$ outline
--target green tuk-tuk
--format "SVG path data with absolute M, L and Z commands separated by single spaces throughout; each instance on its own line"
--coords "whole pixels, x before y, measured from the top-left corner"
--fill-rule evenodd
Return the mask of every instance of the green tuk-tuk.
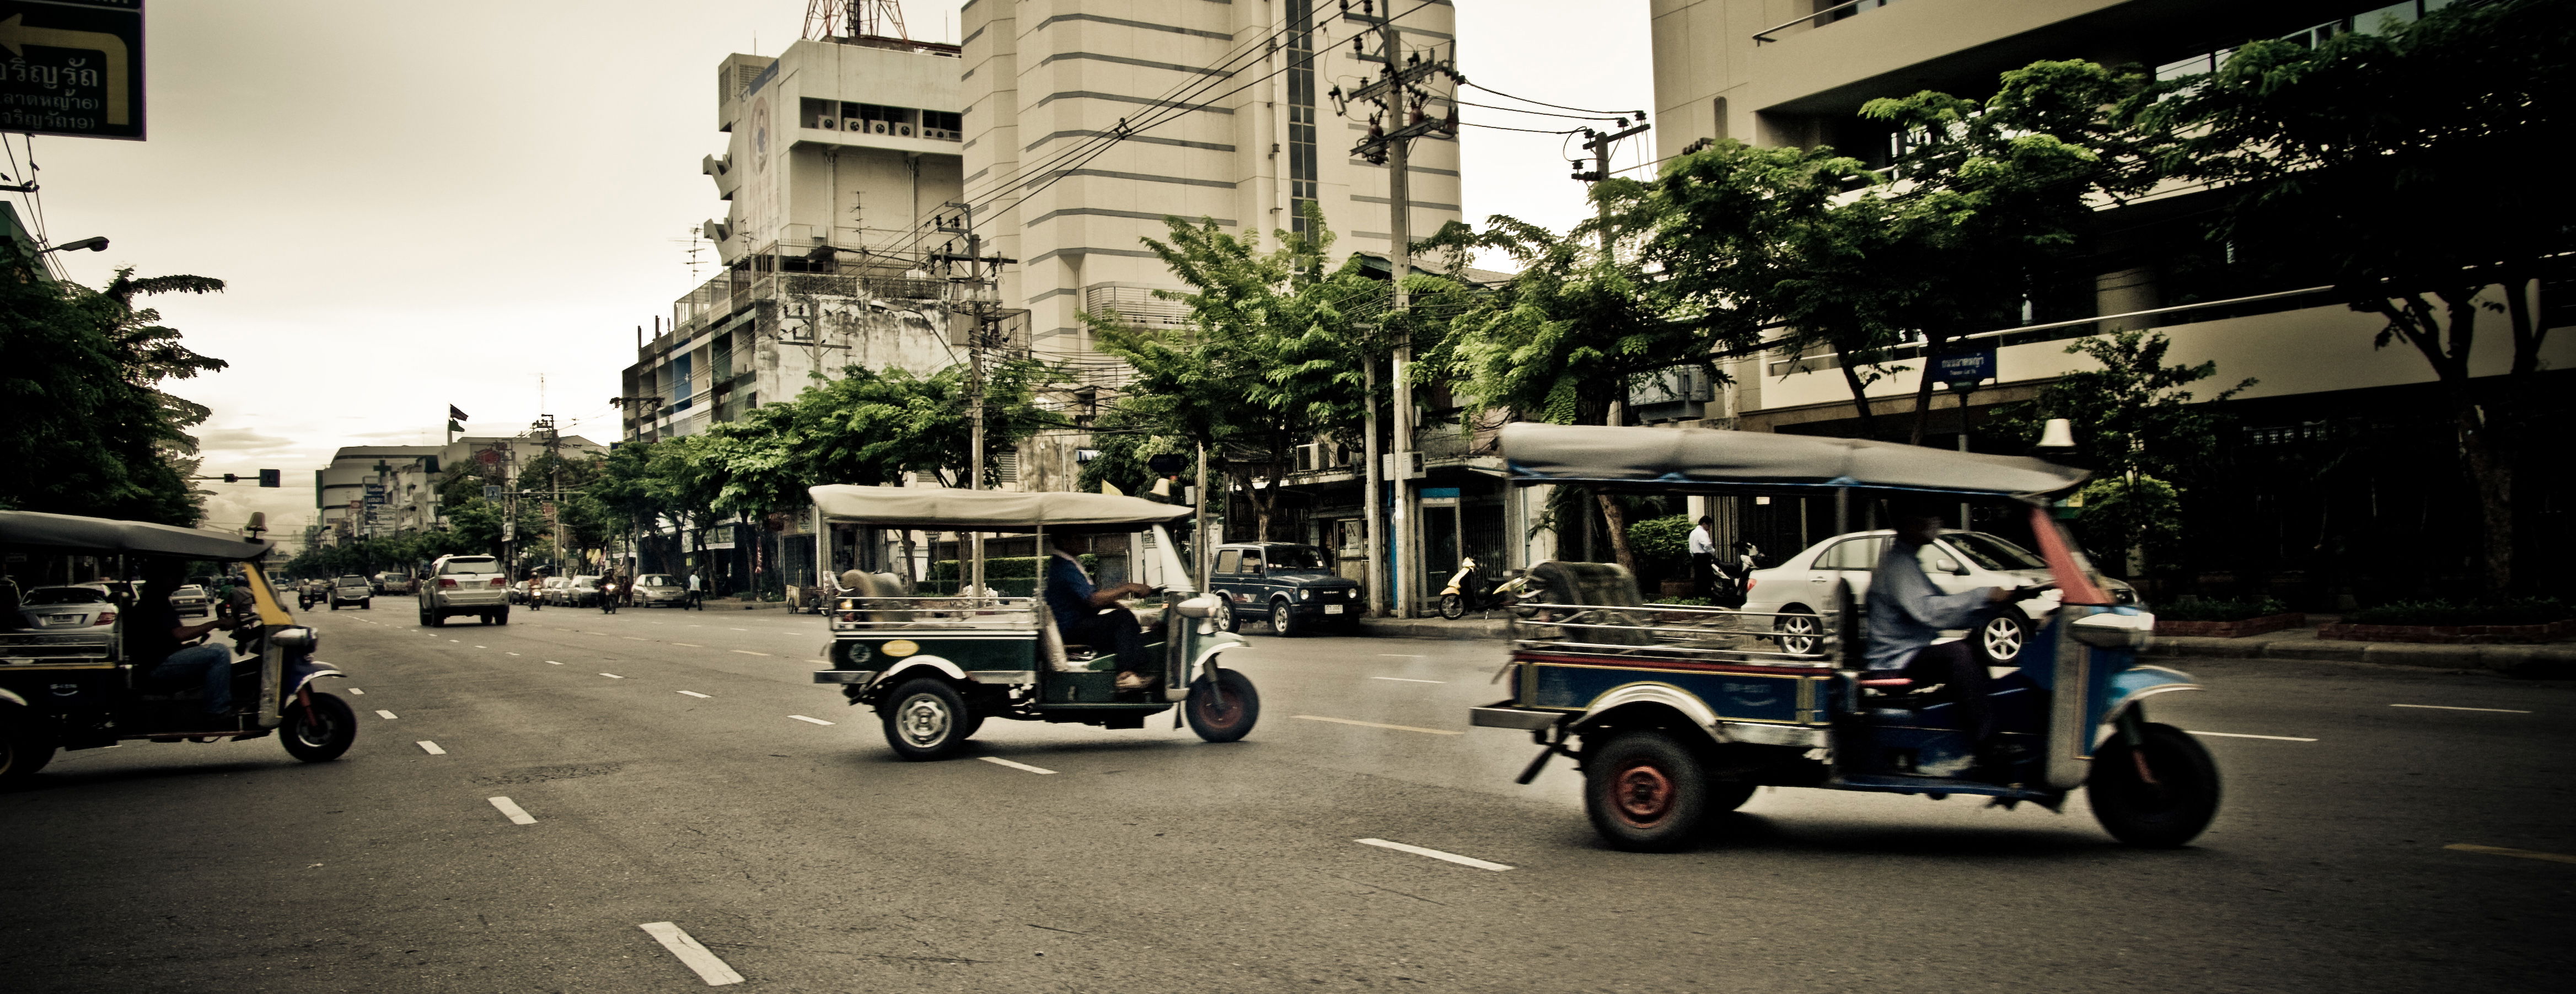
M 1047 605 L 1048 569 L 1039 569 L 1029 597 L 962 588 L 957 596 L 917 596 L 891 574 L 849 573 L 831 611 L 830 669 L 815 672 L 815 683 L 839 685 L 850 702 L 878 712 L 888 744 L 905 760 L 929 760 L 952 754 L 991 717 L 1133 729 L 1178 703 L 1191 728 L 1207 742 L 1230 742 L 1248 735 L 1258 718 L 1259 694 L 1248 677 L 1218 665 L 1219 653 L 1248 643 L 1220 629 L 1218 602 L 1199 591 L 1164 526 L 1190 513 L 1188 508 L 1117 495 L 832 485 L 810 488 L 819 518 L 826 523 L 981 534 L 1031 535 L 1042 558 L 1052 535 L 1126 533 L 1140 538 L 1138 574 L 1157 585 L 1158 603 L 1141 601 L 1137 609 L 1150 666 L 1125 666 L 1160 677 L 1152 688 L 1122 690 L 1115 681 L 1120 664 L 1112 647 L 1068 643 L 1063 634 L 1075 620 L 1055 618 Z M 978 544 L 960 541 L 961 577 L 981 575 Z

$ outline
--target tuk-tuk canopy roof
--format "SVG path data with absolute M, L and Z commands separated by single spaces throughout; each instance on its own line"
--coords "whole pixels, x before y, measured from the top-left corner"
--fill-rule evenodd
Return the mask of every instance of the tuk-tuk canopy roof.
M 1987 496 L 2033 497 L 2067 490 L 2087 480 L 2090 472 L 2033 458 L 1955 452 L 1918 446 L 1865 440 L 1741 431 L 1512 423 L 1501 429 L 1499 445 L 1507 476 L 1515 483 L 1602 483 L 1642 489 L 1759 492 L 1841 487 Z
M 149 523 L 24 511 L 0 511 L 0 545 L 68 550 L 178 556 L 199 559 L 227 561 L 253 560 L 265 555 L 273 543 L 265 540 L 254 540 L 226 532 Z
M 1167 523 L 1192 514 L 1190 508 L 1125 496 L 1071 492 L 1014 492 L 915 487 L 823 485 L 808 490 L 826 520 L 919 529 L 995 532 L 1026 532 L 1042 526 L 1051 530 L 1092 530 L 1109 526 L 1138 526 Z

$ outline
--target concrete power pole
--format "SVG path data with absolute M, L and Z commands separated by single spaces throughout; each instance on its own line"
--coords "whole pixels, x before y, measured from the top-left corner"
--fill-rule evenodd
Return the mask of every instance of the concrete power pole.
M 1017 260 L 982 256 L 980 235 L 975 232 L 972 204 L 952 202 L 943 206 L 958 211 L 956 215 L 937 218 L 937 231 L 966 236 L 967 250 L 963 257 L 950 252 L 933 253 L 930 257 L 945 264 L 953 274 L 955 263 L 966 263 L 966 277 L 950 277 L 950 285 L 962 290 L 966 299 L 954 302 L 966 316 L 968 330 L 965 339 L 969 362 L 967 389 L 970 418 L 970 464 L 965 473 L 967 490 L 982 490 L 986 426 L 984 368 L 985 350 L 1006 344 L 999 341 L 996 291 L 1000 267 Z M 986 587 L 981 533 L 967 534 L 968 548 L 960 552 L 969 561 L 966 581 L 977 594 Z M 957 311 L 952 311 L 951 320 L 957 320 Z
M 1376 29 L 1386 67 L 1378 77 L 1344 95 L 1337 86 L 1332 94 L 1345 114 L 1352 103 L 1371 103 L 1379 109 L 1371 115 L 1369 134 L 1354 148 L 1353 155 L 1389 168 L 1391 318 L 1410 307 L 1403 281 L 1411 269 L 1410 249 L 1409 148 L 1413 139 L 1437 135 L 1454 136 L 1457 128 L 1455 104 L 1446 119 L 1427 118 L 1422 108 L 1433 96 L 1420 85 L 1436 74 L 1463 83 L 1452 59 L 1405 54 L 1392 14 L 1375 14 L 1373 2 L 1362 0 L 1359 13 L 1345 16 Z M 1394 483 L 1392 525 L 1397 550 L 1392 568 L 1380 568 L 1386 542 L 1379 535 L 1370 535 L 1372 572 L 1371 607 L 1374 614 L 1386 607 L 1381 590 L 1392 588 L 1395 615 L 1413 617 L 1422 602 L 1417 582 L 1424 570 L 1413 448 L 1414 420 L 1409 375 L 1413 357 L 1409 335 L 1397 340 L 1391 358 L 1392 416 L 1392 471 L 1384 474 Z M 1370 474 L 1386 472 L 1371 459 Z M 1371 496 L 1371 522 L 1375 521 L 1375 496 Z M 1390 114 L 1396 127 L 1385 127 Z

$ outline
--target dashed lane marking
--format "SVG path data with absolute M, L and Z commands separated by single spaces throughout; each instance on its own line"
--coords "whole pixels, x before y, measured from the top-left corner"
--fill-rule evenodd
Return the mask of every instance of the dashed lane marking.
M 1383 658 L 1427 658 L 1422 654 L 1376 654 Z
M 654 922 L 639 926 L 710 986 L 721 986 L 742 983 L 746 979 L 673 922 Z
M 397 716 L 388 710 L 379 709 L 375 712 L 383 719 L 388 720 L 396 720 Z
M 740 631 L 747 631 L 750 629 L 740 628 L 734 628 L 727 626 L 729 630 Z
M 730 650 L 735 653 L 767 657 L 772 654 L 767 653 L 736 649 L 738 650 Z
M 692 691 L 680 690 L 675 693 L 701 699 L 711 699 L 711 695 L 701 693 Z
M 2571 855 L 2538 851 L 2460 843 L 2446 845 L 2444 849 L 2450 850 L 2567 863 L 2576 863 L 2576 855 Z
M 1511 866 L 1412 845 L 1373 838 L 1361 838 L 1353 841 L 1362 844 L 1415 854 L 1467 866 L 1493 871 L 1507 871 L 1514 868 Z
M 565 665 L 557 661 L 549 660 L 544 661 L 550 665 Z
M 508 652 L 505 654 L 512 656 L 518 656 L 522 654 L 514 652 Z
M 691 647 L 704 647 L 704 645 L 689 643 L 674 642 L 670 644 Z
M 834 722 L 802 715 L 788 715 L 792 719 L 814 724 L 827 726 L 836 724 Z
M 1334 723 L 1348 725 L 1440 735 L 1462 735 L 1461 731 L 1428 728 L 1380 723 L 1332 717 L 1304 715 L 1292 715 L 1294 719 Z
M 479 649 L 488 649 L 488 646 L 478 645 L 473 646 Z
M 347 688 L 352 695 L 364 695 L 364 690 L 357 688 L 352 687 Z
M 2216 732 L 2190 730 L 2188 734 L 2207 737 L 2218 737 L 2303 742 L 2319 741 L 2315 738 Z
M 1380 677 L 1372 677 L 1371 679 L 1394 682 L 1410 682 L 1432 684 L 1445 684 L 1447 681 L 1427 680 L 1404 678 Z
M 602 672 L 598 675 L 614 679 L 625 679 L 625 677 L 617 674 Z
M 650 641 L 650 640 L 642 637 L 630 636 L 619 636 L 623 639 L 641 641 Z
M 508 797 L 504 796 L 488 797 L 487 801 L 508 818 L 512 823 L 522 825 L 534 824 L 537 820 Z
M 978 757 L 986 762 L 1031 773 L 1043 775 L 1054 775 L 1056 771 L 994 757 Z
M 420 740 L 415 743 L 429 755 L 444 755 L 448 753 L 433 741 L 427 740 Z
M 2388 705 L 2397 708 L 2432 709 L 2477 712 L 2528 714 L 2533 712 L 2527 710 L 2515 709 L 2469 707 L 2416 704 L 2401 704 Z

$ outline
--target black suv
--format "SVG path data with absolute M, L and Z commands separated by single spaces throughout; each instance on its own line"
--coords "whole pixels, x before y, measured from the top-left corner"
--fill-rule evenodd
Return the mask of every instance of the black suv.
M 1277 635 L 1288 636 L 1318 627 L 1346 633 L 1355 630 L 1364 605 L 1357 582 L 1335 575 L 1323 553 L 1312 546 L 1283 543 L 1238 543 L 1218 546 L 1210 584 L 1213 590 L 1225 596 L 1232 607 L 1225 620 L 1230 630 L 1246 619 L 1267 620 Z

